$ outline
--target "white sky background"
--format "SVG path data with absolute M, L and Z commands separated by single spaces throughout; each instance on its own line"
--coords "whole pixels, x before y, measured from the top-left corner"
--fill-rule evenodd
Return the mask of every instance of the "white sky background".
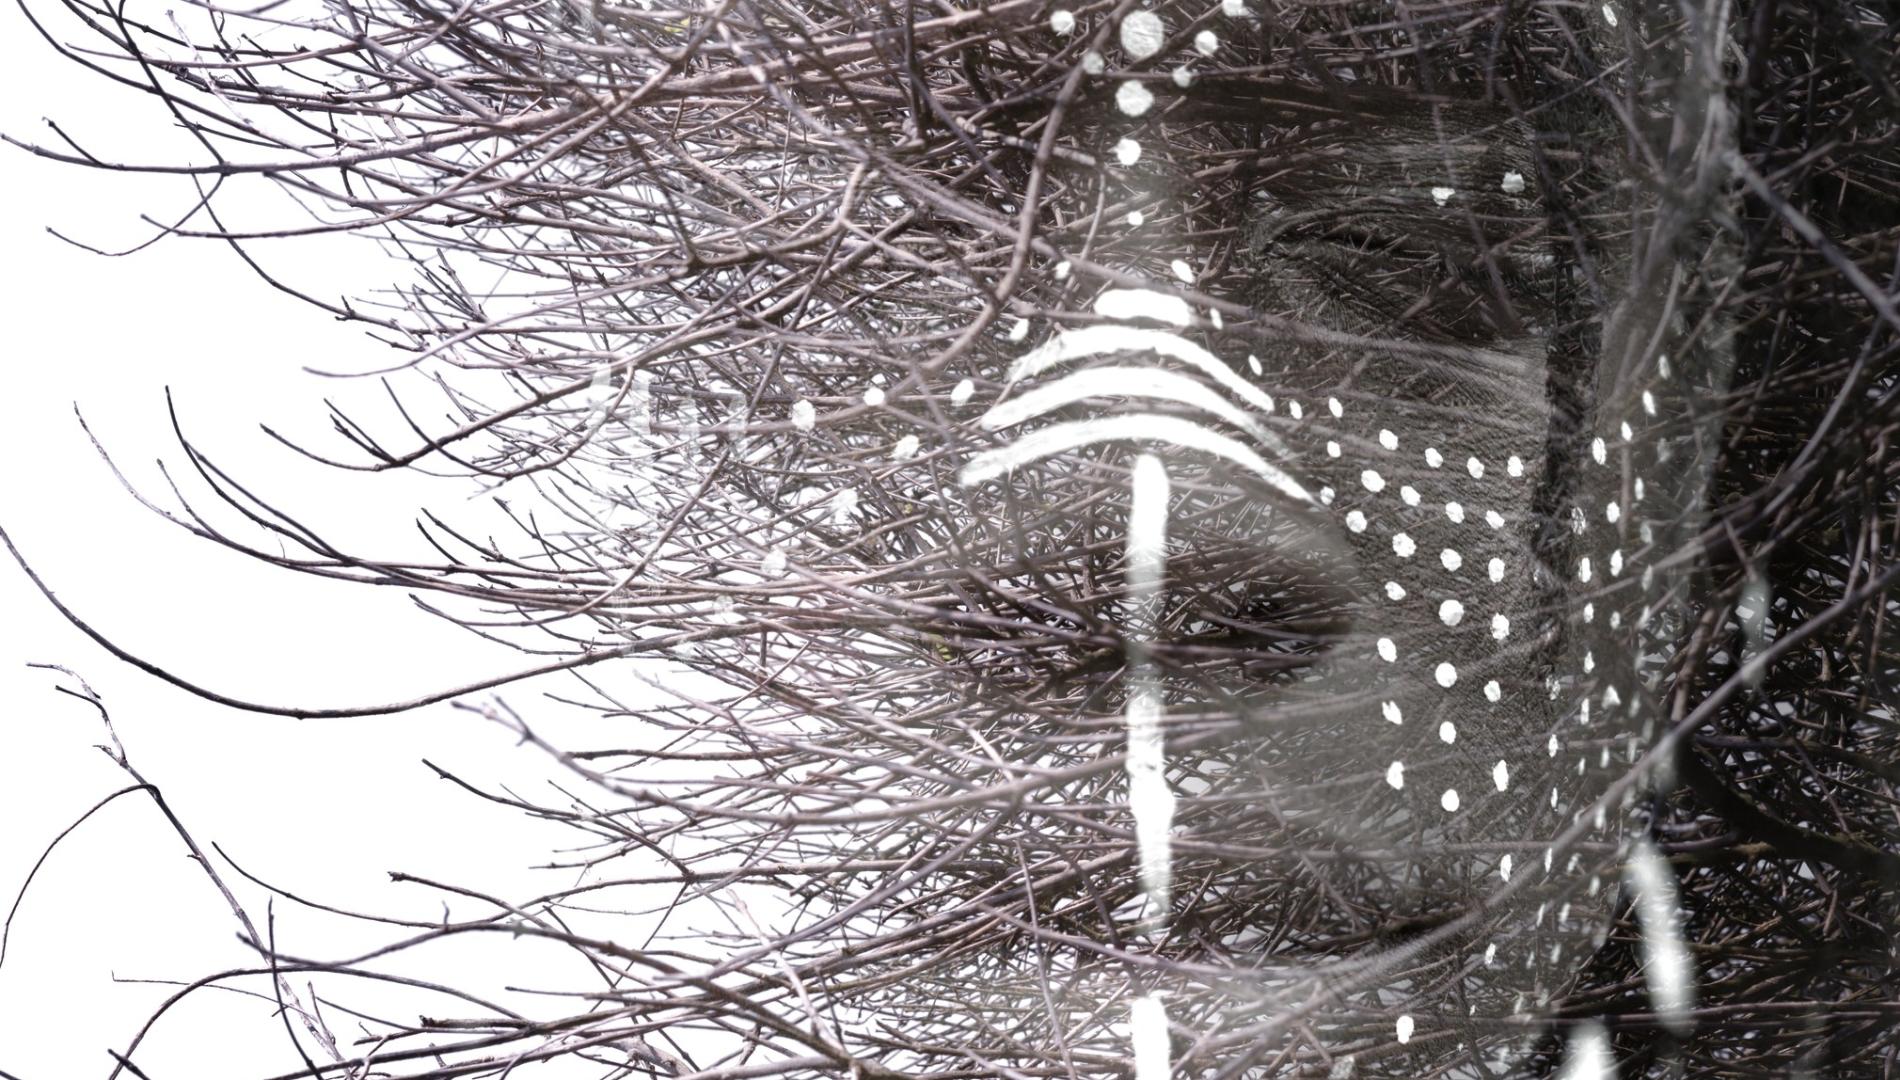
M 454 629 L 414 607 L 401 591 L 350 586 L 282 572 L 191 537 L 136 505 L 91 450 L 71 411 L 74 401 L 136 484 L 170 503 L 153 459 L 188 472 L 167 425 L 163 388 L 171 386 L 189 435 L 243 481 L 352 549 L 427 556 L 412 523 L 419 505 L 486 531 L 495 521 L 458 481 L 338 472 L 300 459 L 256 430 L 260 419 L 328 450 L 322 395 L 361 402 L 380 420 L 374 384 L 342 385 L 299 370 L 373 368 L 395 354 L 258 280 L 225 246 L 176 239 L 123 259 L 90 256 L 45 234 L 46 225 L 102 247 L 123 247 L 150 234 L 137 215 L 175 216 L 194 196 L 183 179 L 99 174 L 0 146 L 0 178 L 11 212 L 0 220 L 0 307 L 9 325 L 0 419 L 0 522 L 61 598 L 120 645 L 189 679 L 240 698 L 286 704 L 357 705 L 406 698 L 532 662 Z M 305 722 L 222 709 L 122 664 L 64 622 L 9 559 L 0 563 L 0 904 L 8 903 L 47 842 L 96 801 L 129 781 L 95 748 L 105 733 L 88 706 L 54 691 L 64 677 L 24 666 L 33 661 L 69 665 L 101 692 L 134 763 L 161 788 L 203 845 L 216 841 L 255 874 L 321 901 L 411 917 L 440 914 L 439 897 L 386 879 L 393 868 L 519 895 L 573 884 L 573 872 L 527 872 L 577 835 L 480 802 L 432 776 L 423 756 L 478 784 L 529 787 L 558 770 L 499 728 L 444 705 L 393 717 Z M 113 983 L 118 978 L 188 979 L 254 959 L 236 943 L 237 925 L 150 802 L 134 795 L 101 812 L 52 854 L 15 917 L 0 980 L 0 1069 L 24 1080 L 100 1076 L 166 989 Z M 196 155 L 156 102 L 60 60 L 10 3 L 0 13 L 0 132 L 50 142 L 45 115 L 104 156 L 163 162 Z M 155 1080 L 265 1075 L 299 1065 L 264 1003 L 208 992 L 161 1026 L 136 1059 Z M 310 240 L 253 248 L 272 270 L 329 295 L 384 284 L 402 271 L 364 240 Z M 457 953 L 449 969 L 568 989 L 584 985 L 565 956 L 537 965 L 532 946 L 502 944 Z M 320 956 L 383 940 L 279 901 L 278 942 L 289 953 Z M 567 745 L 601 745 L 576 715 L 519 686 L 505 695 Z M 264 894 L 225 870 L 261 924 Z M 297 208 L 277 196 L 273 212 L 292 222 Z

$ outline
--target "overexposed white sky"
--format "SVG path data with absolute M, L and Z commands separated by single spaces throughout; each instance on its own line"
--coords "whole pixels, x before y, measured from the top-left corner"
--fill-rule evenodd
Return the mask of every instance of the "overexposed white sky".
M 47 235 L 49 226 L 96 246 L 122 249 L 151 235 L 138 216 L 176 217 L 196 196 L 181 178 L 113 175 L 43 161 L 0 146 L 0 184 L 11 211 L 0 220 L 0 310 L 7 322 L 5 381 L 0 387 L 0 523 L 61 599 L 122 646 L 187 678 L 242 699 L 304 705 L 356 705 L 402 699 L 530 663 L 420 612 L 401 591 L 339 585 L 280 571 L 191 537 L 135 504 L 92 450 L 73 415 L 74 402 L 137 485 L 170 504 L 155 458 L 189 472 L 167 425 L 164 389 L 170 387 L 192 439 L 241 479 L 358 551 L 420 554 L 415 511 L 425 505 L 452 521 L 495 521 L 461 483 L 401 475 L 342 474 L 299 458 L 262 435 L 259 421 L 323 442 L 325 394 L 359 402 L 379 417 L 375 384 L 337 384 L 301 370 L 374 368 L 393 356 L 360 332 L 269 288 L 221 244 L 173 239 L 123 259 L 89 255 Z M 54 690 L 70 680 L 27 663 L 66 664 L 101 692 L 132 759 L 206 845 L 215 842 L 255 874 L 323 902 L 409 916 L 441 914 L 441 896 L 387 880 L 395 869 L 519 895 L 573 884 L 574 873 L 528 871 L 575 835 L 481 802 L 435 778 L 423 756 L 481 785 L 533 789 L 558 770 L 500 729 L 445 704 L 398 716 L 301 722 L 218 707 L 123 664 L 64 622 L 9 559 L 0 563 L 0 905 L 10 902 L 47 843 L 91 805 L 130 781 L 96 749 L 105 733 L 89 707 Z M 114 979 L 190 979 L 255 959 L 235 942 L 238 926 L 148 799 L 128 797 L 99 812 L 51 854 L 14 917 L 0 974 L 0 1071 L 27 1080 L 100 1076 L 168 989 Z M 61 61 L 11 4 L 0 10 L 0 130 L 22 139 L 49 140 L 44 115 L 103 157 L 173 162 L 195 151 L 156 102 Z M 212 992 L 167 1020 L 135 1058 L 153 1078 L 263 1076 L 300 1065 L 265 1002 Z M 258 245 L 253 252 L 283 276 L 328 295 L 385 284 L 401 271 L 361 239 Z M 441 963 L 502 981 L 575 987 L 576 964 L 519 943 L 475 947 Z M 384 940 L 279 901 L 276 934 L 286 952 L 323 957 Z M 587 739 L 583 720 L 519 687 L 506 694 L 558 738 Z M 294 221 L 295 207 L 260 184 L 233 204 Z M 223 868 L 261 923 L 264 893 Z

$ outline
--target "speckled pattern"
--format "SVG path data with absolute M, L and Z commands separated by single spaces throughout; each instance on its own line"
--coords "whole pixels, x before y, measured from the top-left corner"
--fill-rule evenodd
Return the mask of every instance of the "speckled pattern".
M 1081 348 L 1077 331 L 1049 322 L 1010 335 L 1027 346 L 1080 355 L 1001 394 L 1005 403 L 1094 366 L 1093 395 L 1061 417 L 1183 417 L 1245 442 L 1311 494 L 1310 503 L 1265 489 L 1232 460 L 1153 440 L 1178 485 L 1170 519 L 1170 593 L 1161 642 L 1174 730 L 1219 713 L 1246 713 L 1249 738 L 1212 755 L 1177 754 L 1172 780 L 1197 794 L 1266 798 L 1308 854 L 1270 856 L 1252 873 L 1217 852 L 1246 849 L 1222 811 L 1189 813 L 1175 843 L 1179 879 L 1204 881 L 1201 904 L 1274 888 L 1306 888 L 1338 908 L 1340 992 L 1366 1001 L 1422 1002 L 1431 1015 L 1397 1014 L 1396 1042 L 1367 1067 L 1391 1076 L 1467 1041 L 1500 1067 L 1536 1048 L 1510 1036 L 1510 1021 L 1555 1008 L 1603 933 L 1628 847 L 1625 810 L 1644 793 L 1660 715 L 1644 665 L 1673 631 L 1669 610 L 1686 568 L 1650 558 L 1694 527 L 1703 473 L 1693 401 L 1722 388 L 1720 352 L 1670 359 L 1672 326 L 1639 295 L 1593 311 L 1539 200 L 1527 127 L 1499 108 L 1417 102 L 1389 92 L 1346 89 L 1302 100 L 1331 114 L 1325 139 L 1299 138 L 1300 157 L 1253 189 L 1246 249 L 1205 255 L 1243 260 L 1254 285 L 1184 317 L 1158 300 L 1144 308 L 1111 291 L 1095 313 L 1202 345 L 1259 394 L 1240 394 L 1134 335 Z M 1129 126 L 1115 157 L 1130 202 L 1165 205 L 1170 159 L 1166 133 L 1141 127 L 1123 82 L 1115 98 Z M 1161 20 L 1139 11 L 1121 25 L 1125 58 L 1181 73 L 1218 48 L 1218 19 L 1172 53 L 1160 51 Z M 1162 368 L 1213 386 L 1248 422 L 1129 384 L 1119 395 L 1111 380 L 1129 367 Z M 1243 107 L 1203 85 L 1183 110 L 1203 122 L 1232 123 Z M 1141 434 L 1128 426 L 1103 433 L 1091 458 L 1111 468 Z M 1188 256 L 1155 289 L 1199 280 Z M 1275 317 L 1302 322 L 1305 340 L 1278 332 Z M 1656 331 L 1639 347 L 1623 348 L 1635 324 Z M 1118 229 L 1143 228 L 1137 210 Z

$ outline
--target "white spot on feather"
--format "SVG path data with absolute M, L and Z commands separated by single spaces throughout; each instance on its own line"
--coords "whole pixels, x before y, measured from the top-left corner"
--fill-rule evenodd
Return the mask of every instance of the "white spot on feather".
M 1166 29 L 1160 17 L 1151 11 L 1137 10 L 1124 17 L 1119 28 L 1119 38 L 1122 48 L 1134 59 L 1145 59 L 1160 51 L 1165 41 Z
M 1146 86 L 1136 80 L 1126 80 L 1117 88 L 1116 99 L 1117 106 L 1126 116 L 1139 117 L 1148 112 L 1154 106 L 1154 96 Z
M 847 487 L 836 491 L 831 500 L 831 518 L 834 523 L 843 524 L 858 512 L 859 504 L 859 495 L 855 488 Z

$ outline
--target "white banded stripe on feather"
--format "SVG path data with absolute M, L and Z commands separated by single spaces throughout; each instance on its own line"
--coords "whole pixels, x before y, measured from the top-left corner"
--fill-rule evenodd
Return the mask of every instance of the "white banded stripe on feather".
M 1312 504 L 1315 500 L 1297 481 L 1240 442 L 1194 422 L 1160 414 L 1129 414 L 1067 422 L 1040 429 L 1010 444 L 971 457 L 959 474 L 960 483 L 968 487 L 1038 460 L 1095 443 L 1113 441 L 1163 442 L 1219 456 L 1249 471 L 1276 490 L 1300 502 Z
M 1078 359 L 1121 352 L 1152 352 L 1189 365 L 1264 414 L 1273 412 L 1272 398 L 1237 375 L 1205 349 L 1173 333 L 1112 323 L 1065 330 L 1017 360 L 1007 375 L 1011 384 Z M 1284 456 L 1288 451 L 1278 438 L 1269 434 L 1263 443 L 1270 449 Z
M 1212 413 L 1270 447 L 1279 442 L 1256 417 L 1251 415 L 1192 378 L 1159 368 L 1117 366 L 1092 368 L 1079 371 L 991 408 L 979 421 L 986 430 L 999 430 L 1092 397 L 1116 396 L 1171 401 Z
M 1167 1025 L 1167 1018 L 1164 999 L 1157 993 L 1135 998 L 1131 1003 L 1131 1039 L 1135 1070 L 1135 1080 L 1167 1080 L 1171 1073 L 1171 1048 Z
M 1168 910 L 1171 890 L 1171 833 L 1176 799 L 1165 777 L 1165 741 L 1162 728 L 1164 706 L 1162 681 L 1150 653 L 1159 628 L 1165 575 L 1170 483 L 1164 464 L 1151 453 L 1138 457 L 1132 475 L 1129 520 L 1125 541 L 1126 588 L 1130 606 L 1126 639 L 1128 681 L 1124 714 L 1127 741 L 1125 767 L 1129 782 L 1129 801 L 1134 818 L 1141 883 L 1151 911 L 1161 917 Z
M 1035 461 L 1098 442 L 1129 440 L 1166 442 L 1216 455 L 1252 473 L 1281 494 L 1310 506 L 1315 500 L 1292 476 L 1243 443 L 1196 422 L 1158 414 L 1142 413 L 1068 421 L 1035 431 L 1010 444 L 971 457 L 958 478 L 967 487 Z M 1284 444 L 1255 416 L 1194 379 L 1165 369 L 1116 366 L 1082 370 L 989 409 L 979 423 L 987 430 L 1000 430 L 1093 397 L 1116 396 L 1171 401 L 1207 412 L 1246 432 L 1255 442 L 1279 456 L 1290 456 Z M 1176 360 L 1201 373 L 1260 413 L 1272 412 L 1272 398 L 1232 372 L 1209 351 L 1173 333 L 1116 323 L 1065 330 L 1017 360 L 1008 371 L 1010 385 L 1079 359 L 1128 352 L 1146 352 Z M 1122 298 L 1105 307 L 1111 311 L 1139 310 L 1141 306 L 1126 298 L 1147 295 L 1138 291 L 1122 290 L 1107 295 Z
M 1601 1023 L 1590 1021 L 1575 1028 L 1566 1040 L 1564 1060 L 1557 1080 L 1616 1080 L 1617 1075 L 1607 1034 Z
M 1260 418 L 1274 409 L 1271 397 L 1233 373 L 1208 350 L 1169 332 L 1115 323 L 1065 330 L 1018 359 L 1007 372 L 1010 386 L 1082 358 L 1144 352 L 1181 362 L 1219 387 L 1166 368 L 1123 365 L 1086 368 L 992 406 L 978 422 L 987 431 L 1001 431 L 1090 399 L 1117 398 L 1172 402 L 1203 412 L 1245 432 L 1257 445 L 1284 457 L 1289 452 Z M 1127 679 L 1124 720 L 1130 805 L 1135 821 L 1141 887 L 1150 912 L 1165 919 L 1171 892 L 1171 837 L 1175 798 L 1166 780 L 1163 686 L 1151 656 L 1165 574 L 1170 481 L 1161 458 L 1143 452 L 1134 463 L 1125 553 L 1129 610 L 1126 631 Z M 1146 411 L 1058 422 L 968 459 L 960 473 L 961 484 L 971 486 L 1040 460 L 1103 441 L 1161 442 L 1208 453 L 1233 463 L 1295 501 L 1311 505 L 1315 501 L 1302 485 L 1251 447 L 1200 422 Z M 1096 300 L 1097 313 L 1187 326 L 1192 317 L 1184 301 L 1148 290 L 1112 290 Z M 1244 402 L 1236 405 L 1221 389 Z
M 1679 1037 L 1688 1035 L 1693 1026 L 1690 1018 L 1694 994 L 1694 969 L 1681 929 L 1674 874 L 1656 847 L 1646 838 L 1641 838 L 1632 850 L 1624 875 L 1633 893 L 1642 943 L 1642 968 L 1651 1003 L 1663 1026 Z
M 1179 362 L 1208 381 L 1161 367 L 1110 365 L 1077 370 L 988 409 L 979 422 L 985 431 L 1002 431 L 1092 399 L 1117 398 L 1173 403 L 1201 412 L 1245 433 L 1254 447 L 1193 420 L 1147 411 L 1056 422 L 968 459 L 958 477 L 968 487 L 1044 459 L 1101 442 L 1163 443 L 1210 454 L 1240 467 L 1280 494 L 1302 504 L 1316 505 L 1314 497 L 1286 471 L 1267 460 L 1255 446 L 1285 460 L 1292 455 L 1262 419 L 1274 411 L 1271 397 L 1227 368 L 1211 352 L 1171 332 L 1113 323 L 1066 330 L 1018 359 L 1008 371 L 1009 386 L 1080 359 L 1128 353 L 1144 353 Z M 1176 799 L 1166 777 L 1164 681 L 1153 660 L 1166 574 L 1170 479 L 1161 457 L 1144 451 L 1133 463 L 1125 554 L 1128 619 L 1124 635 L 1127 660 L 1124 712 L 1125 768 L 1135 829 L 1140 887 L 1149 916 L 1164 924 L 1171 904 L 1172 831 Z M 1170 1072 L 1167 1008 L 1159 995 L 1147 995 L 1130 1002 L 1137 1080 L 1165 1080 Z M 1143 319 L 1185 328 L 1193 321 L 1184 301 L 1147 290 L 1110 290 L 1095 302 L 1097 313 L 1115 319 Z
M 1108 289 L 1096 298 L 1092 306 L 1096 313 L 1106 318 L 1121 320 L 1148 319 L 1183 328 L 1190 326 L 1193 321 L 1192 311 L 1187 302 L 1179 297 L 1147 289 Z

